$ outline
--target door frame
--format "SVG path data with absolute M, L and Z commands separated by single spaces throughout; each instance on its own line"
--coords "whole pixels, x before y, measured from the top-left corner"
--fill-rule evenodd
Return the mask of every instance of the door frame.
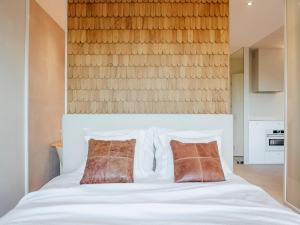
M 234 120 L 233 122 L 235 123 L 235 114 L 233 112 L 233 76 L 242 76 L 243 78 L 243 82 L 242 80 L 243 84 L 241 85 L 243 85 L 242 89 L 243 93 L 243 107 L 242 105 L 243 111 L 242 113 L 243 119 L 242 121 L 243 127 L 242 126 L 243 134 L 244 134 L 244 114 L 245 116 L 244 107 L 244 99 L 245 101 L 244 96 L 244 72 L 239 72 L 241 73 L 235 73 L 231 74 L 231 83 L 230 81 L 231 85 L 231 112 L 233 115 L 233 120 Z M 235 156 L 235 150 L 236 146 L 235 143 L 236 143 L 234 139 L 234 156 L 232 157 L 244 157 L 244 135 L 242 137 L 243 141 L 242 139 L 243 144 L 242 146 L 243 150 L 243 154 L 239 156 Z M 235 129 L 235 125 L 234 125 L 233 129 Z
M 288 88 L 288 84 L 287 80 L 288 76 L 288 48 L 287 27 L 287 1 L 289 0 L 285 0 L 284 11 L 285 9 L 284 26 L 284 43 L 285 47 L 284 52 L 284 81 L 285 101 L 284 105 L 285 109 L 284 124 L 285 134 L 285 141 L 284 162 L 284 175 L 283 200 L 284 204 L 291 208 L 293 210 L 298 213 L 300 213 L 300 209 L 288 202 L 287 197 L 287 161 L 288 141 L 288 124 L 287 115 L 288 107 L 287 109 L 288 103 L 287 105 L 288 96 L 287 98 Z

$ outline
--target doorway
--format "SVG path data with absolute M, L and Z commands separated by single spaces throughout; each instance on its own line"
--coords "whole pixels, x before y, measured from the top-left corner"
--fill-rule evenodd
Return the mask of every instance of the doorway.
M 233 129 L 234 127 L 234 172 L 250 182 L 259 186 L 280 202 L 283 202 L 283 185 L 284 145 L 279 148 L 268 147 L 267 136 L 281 134 L 284 130 L 284 105 L 285 100 L 284 83 L 284 18 L 285 14 L 284 10 L 285 0 L 277 0 L 251 1 L 251 4 L 247 4 L 248 1 L 236 1 L 232 0 L 230 8 L 230 28 L 231 26 L 230 44 L 231 108 L 234 120 Z M 256 53 L 259 55 L 258 59 L 254 57 Z
M 243 49 L 241 49 L 231 55 L 230 60 L 230 65 L 231 87 L 231 110 L 233 115 L 234 127 L 234 161 L 239 164 L 242 164 L 244 160 L 244 102 L 244 58 Z

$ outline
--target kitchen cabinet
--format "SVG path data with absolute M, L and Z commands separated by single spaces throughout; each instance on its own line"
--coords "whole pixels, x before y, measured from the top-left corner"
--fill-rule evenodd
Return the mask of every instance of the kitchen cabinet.
M 284 50 L 279 48 L 272 48 L 268 49 L 256 49 L 252 51 L 252 88 L 253 92 L 279 92 L 283 91 L 284 85 Z

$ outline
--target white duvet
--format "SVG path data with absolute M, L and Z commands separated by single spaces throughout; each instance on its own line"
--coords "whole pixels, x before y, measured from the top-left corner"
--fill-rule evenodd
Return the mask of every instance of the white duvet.
M 278 225 L 300 225 L 300 216 L 276 202 L 261 189 L 248 183 L 237 176 L 232 176 L 228 181 L 216 183 L 192 183 L 178 184 L 174 183 L 162 184 L 121 184 L 79 185 L 80 175 L 76 173 L 57 177 L 39 191 L 28 194 L 22 199 L 16 208 L 0 219 L 0 225 L 116 225 L 158 225 L 165 224 L 170 225 L 211 224 L 234 225 Z

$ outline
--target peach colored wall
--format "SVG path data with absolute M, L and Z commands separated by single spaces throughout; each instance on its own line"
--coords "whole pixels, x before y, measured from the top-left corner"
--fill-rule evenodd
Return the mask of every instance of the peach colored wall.
M 60 139 L 61 119 L 64 112 L 64 32 L 44 10 L 34 0 L 30 0 L 29 55 L 29 190 L 33 191 L 38 189 L 47 182 L 59 173 L 59 162 L 55 150 L 50 148 L 49 144 Z

